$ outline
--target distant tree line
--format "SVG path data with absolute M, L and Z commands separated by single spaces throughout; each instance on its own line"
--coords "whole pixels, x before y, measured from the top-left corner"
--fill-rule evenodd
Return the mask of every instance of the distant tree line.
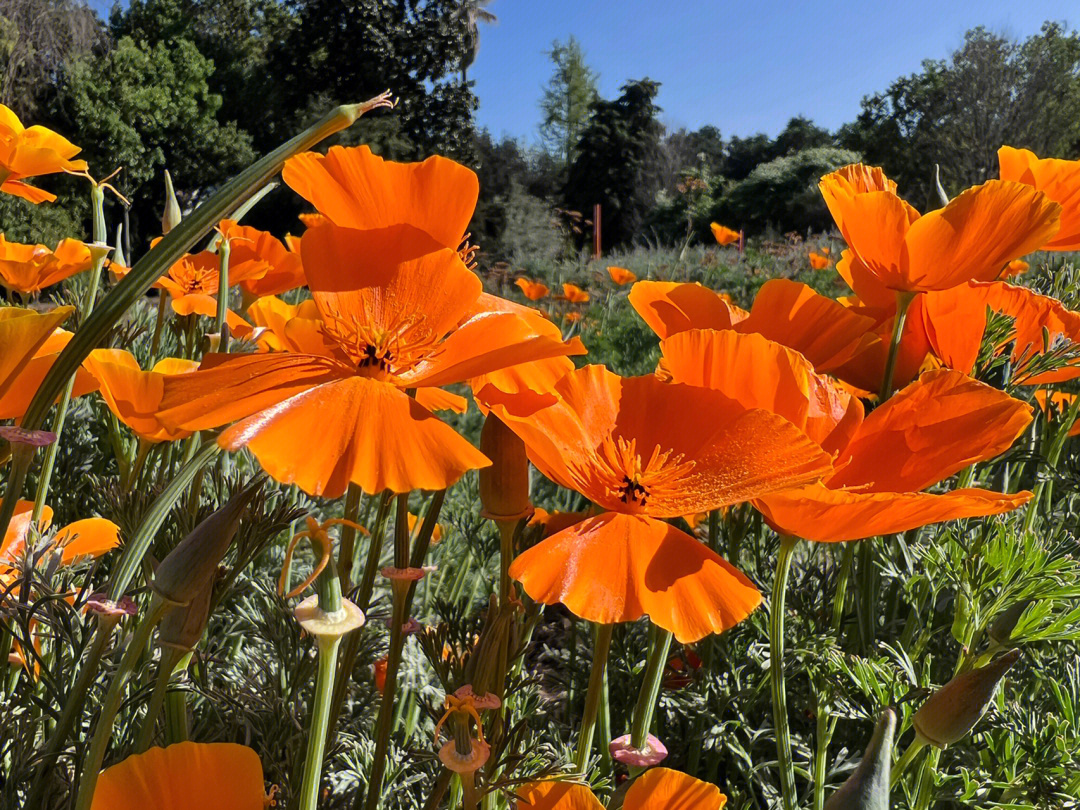
M 920 70 L 863 99 L 857 119 L 833 133 L 798 115 L 777 135 L 723 136 L 718 126 L 668 130 L 659 122 L 658 83 L 646 78 L 626 82 L 612 100 L 599 97 L 596 74 L 575 38 L 552 44 L 552 73 L 541 100 L 541 126 L 535 146 L 474 128 L 477 101 L 467 71 L 478 57 L 480 25 L 495 21 L 484 0 L 133 0 L 101 20 L 80 0 L 6 0 L 0 7 L 0 99 L 27 121 L 52 126 L 77 142 L 97 174 L 125 167 L 114 183 L 132 204 L 112 220 L 127 219 L 127 243 L 137 255 L 159 228 L 162 170 L 171 170 L 182 203 L 189 208 L 256 155 L 268 151 L 333 105 L 392 90 L 401 100 L 394 114 L 371 115 L 339 137 L 338 143 L 369 143 L 384 157 L 415 160 L 440 152 L 476 167 L 483 189 L 472 231 L 488 262 L 573 251 L 590 240 L 593 205 L 601 205 L 604 249 L 644 242 L 676 243 L 708 238 L 708 223 L 716 220 L 751 233 L 806 231 L 830 226 L 815 185 L 820 174 L 860 158 L 884 167 L 913 205 L 932 208 L 935 163 L 949 194 L 996 175 L 996 150 L 1002 143 L 1034 149 L 1040 156 L 1080 157 L 1080 35 L 1053 22 L 1021 42 L 976 27 L 949 59 L 925 61 Z M 0 225 L 11 238 L 50 238 L 83 230 L 84 195 L 66 194 L 69 205 L 32 208 L 15 199 L 0 200 Z M 299 230 L 295 198 L 278 190 L 251 214 L 253 223 L 282 232 Z

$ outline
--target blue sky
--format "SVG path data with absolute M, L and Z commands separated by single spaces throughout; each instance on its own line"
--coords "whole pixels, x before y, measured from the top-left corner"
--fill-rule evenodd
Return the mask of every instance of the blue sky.
M 538 103 L 552 68 L 545 53 L 553 41 L 573 34 L 581 41 L 590 65 L 599 73 L 601 94 L 612 98 L 626 80 L 647 77 L 662 83 L 658 101 L 665 124 L 695 128 L 711 122 L 726 136 L 765 132 L 774 136 L 792 115 L 802 114 L 831 129 L 855 118 L 863 95 L 885 88 L 892 79 L 917 70 L 923 58 L 943 58 L 958 47 L 966 30 L 979 24 L 1021 38 L 1037 31 L 1047 18 L 1080 25 L 1080 5 L 1073 0 L 810 0 L 799 2 L 710 0 L 493 0 L 488 8 L 500 18 L 496 25 L 482 27 L 480 54 L 470 71 L 480 103 L 477 121 L 497 135 L 506 134 L 534 141 L 540 118 Z M 113 0 L 91 0 L 91 5 L 107 11 Z

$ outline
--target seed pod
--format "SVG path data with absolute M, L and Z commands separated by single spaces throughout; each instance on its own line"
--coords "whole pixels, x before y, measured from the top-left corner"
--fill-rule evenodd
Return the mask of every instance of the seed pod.
M 167 169 L 164 173 L 165 187 L 165 206 L 161 222 L 163 235 L 167 234 L 174 228 L 180 224 L 182 216 L 181 210 L 177 199 L 175 193 L 170 174 Z
M 189 604 L 173 606 L 161 620 L 158 630 L 158 643 L 163 646 L 176 648 L 187 652 L 193 649 L 201 639 L 207 625 L 214 582 L 214 577 L 210 577 Z
M 1027 599 L 1014 604 L 1000 613 L 989 627 L 988 634 L 991 640 L 1000 646 L 1004 646 L 1010 642 L 1014 630 L 1021 616 L 1033 600 Z
M 490 412 L 485 420 L 480 439 L 480 451 L 492 461 L 491 466 L 479 469 L 479 488 L 484 516 L 494 520 L 517 520 L 528 515 L 530 511 L 528 459 L 523 441 L 496 416 Z
M 212 576 L 228 550 L 236 533 L 241 516 L 248 504 L 259 490 L 265 480 L 265 475 L 261 474 L 245 489 L 233 495 L 228 502 L 205 519 L 167 555 L 158 567 L 151 585 L 155 592 L 168 601 L 183 605 L 189 604 Z
M 896 723 L 896 713 L 888 707 L 881 715 L 870 741 L 857 768 L 824 805 L 825 810 L 889 810 L 889 801 L 892 750 Z
M 913 723 L 917 732 L 930 743 L 940 748 L 956 742 L 967 735 L 987 710 L 1003 677 L 1020 656 L 1020 651 L 1014 649 L 983 667 L 970 670 L 955 677 L 932 695 L 913 716 Z

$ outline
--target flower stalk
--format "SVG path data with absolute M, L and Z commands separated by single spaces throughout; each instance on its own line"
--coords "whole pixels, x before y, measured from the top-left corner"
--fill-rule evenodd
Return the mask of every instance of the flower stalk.
M 650 631 L 651 642 L 644 679 L 635 708 L 630 740 L 632 748 L 640 750 L 645 748 L 662 684 L 664 669 L 666 665 L 672 639 L 672 632 L 652 625 Z
M 584 773 L 590 756 L 603 693 L 610 647 L 614 626 L 610 624 L 594 624 L 594 649 L 590 677 L 575 757 L 575 765 L 578 772 Z M 606 746 L 608 740 L 603 740 L 602 744 Z
M 909 308 L 915 297 L 915 293 L 903 291 L 896 291 L 897 306 L 894 318 L 894 325 L 879 395 L 879 403 L 883 403 L 892 395 L 895 370 L 907 315 Z
M 791 751 L 791 741 L 786 700 L 786 686 L 783 666 L 786 590 L 791 568 L 793 554 L 798 538 L 782 534 L 777 560 L 769 614 L 770 660 L 770 677 L 772 696 L 774 725 L 777 749 L 777 761 L 781 786 L 781 798 L 783 810 L 796 810 L 796 799 L 794 769 Z

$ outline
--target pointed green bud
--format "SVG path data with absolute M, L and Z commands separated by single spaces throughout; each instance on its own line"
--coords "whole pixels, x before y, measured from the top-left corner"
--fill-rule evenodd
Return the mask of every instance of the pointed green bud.
M 893 743 L 896 724 L 896 713 L 888 707 L 881 715 L 870 741 L 859 764 L 849 777 L 824 805 L 825 810 L 888 810 L 889 802 L 891 766 Z
M 935 188 L 941 202 L 942 207 L 949 205 L 950 200 L 941 183 L 940 176 L 940 168 L 939 164 L 935 164 L 935 176 L 934 178 Z
M 943 748 L 958 741 L 967 735 L 987 710 L 1004 675 L 1020 657 L 1020 651 L 1014 649 L 983 667 L 970 670 L 955 677 L 932 695 L 913 716 L 913 725 L 920 736 L 933 745 Z
M 162 235 L 168 234 L 171 230 L 179 225 L 182 218 L 182 214 L 180 206 L 176 197 L 170 174 L 167 169 L 164 173 L 165 187 L 165 206 L 162 218 Z
M 185 652 L 191 651 L 201 639 L 209 619 L 210 606 L 215 577 L 211 575 L 188 605 L 177 605 L 170 608 L 161 621 L 158 630 L 158 643 L 162 646 L 177 648 Z
M 151 585 L 154 591 L 164 599 L 177 604 L 187 605 L 198 595 L 207 581 L 211 579 L 230 546 L 238 528 L 240 519 L 248 504 L 260 489 L 266 478 L 265 474 L 259 474 L 248 487 L 232 496 L 228 502 L 205 519 L 167 555 L 158 567 Z
M 1021 616 L 1033 600 L 1027 599 L 1014 604 L 1000 613 L 989 627 L 988 634 L 991 640 L 999 646 L 1005 646 L 1010 642 L 1014 630 Z
M 115 248 L 112 261 L 121 266 L 127 267 L 126 257 L 122 248 L 123 223 L 117 225 L 115 243 Z

